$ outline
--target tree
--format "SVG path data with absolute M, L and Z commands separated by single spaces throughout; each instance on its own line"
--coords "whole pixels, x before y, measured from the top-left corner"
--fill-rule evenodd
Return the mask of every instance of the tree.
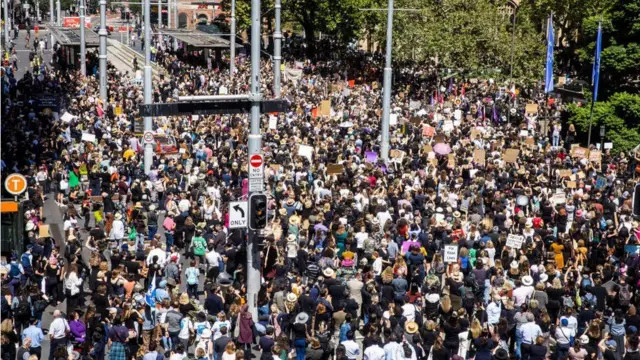
M 530 19 L 531 6 L 523 2 L 518 10 L 515 40 L 512 46 L 512 17 L 493 0 L 478 0 L 474 1 L 460 0 L 399 0 L 395 6 L 399 8 L 407 8 L 419 10 L 409 12 L 399 11 L 394 13 L 393 39 L 394 45 L 394 58 L 399 60 L 408 59 L 423 60 L 436 59 L 440 65 L 448 68 L 479 72 L 488 69 L 497 69 L 508 76 L 510 67 L 512 49 L 514 57 L 513 71 L 515 79 L 540 79 L 544 63 L 544 46 L 543 37 L 536 30 Z M 386 26 L 378 26 L 377 37 L 381 42 L 385 39 Z M 386 19 L 380 18 L 380 24 L 386 24 Z
M 640 143 L 640 95 L 622 92 L 614 94 L 606 101 L 597 102 L 594 107 L 592 123 L 592 139 L 597 140 L 600 126 L 604 124 L 606 133 L 605 138 L 607 142 L 613 142 L 614 146 L 612 152 L 617 153 L 621 151 L 628 151 L 632 149 Z M 569 116 L 569 122 L 574 124 L 582 137 L 586 138 L 589 128 L 590 106 L 580 107 L 576 105 L 570 105 L 568 110 Z

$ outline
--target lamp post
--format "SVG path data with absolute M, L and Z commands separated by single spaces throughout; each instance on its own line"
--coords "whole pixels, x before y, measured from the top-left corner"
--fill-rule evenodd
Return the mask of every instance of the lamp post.
M 4 0 L 3 5 L 4 5 L 3 12 L 5 21 L 4 28 L 4 33 L 5 49 L 9 49 L 10 37 L 10 22 L 9 13 L 8 6 L 9 8 L 8 0 Z
M 56 0 L 56 5 L 57 19 L 56 17 L 57 22 L 57 26 L 62 26 L 61 11 L 61 5 L 60 0 Z
M 386 52 L 384 72 L 383 83 L 383 110 L 381 126 L 381 147 L 380 151 L 382 159 L 386 162 L 388 161 L 389 153 L 389 132 L 391 91 L 392 69 L 392 46 L 393 10 L 393 0 L 388 0 L 387 19 L 386 42 Z
M 145 41 L 144 54 L 145 58 L 144 71 L 144 104 L 152 104 L 152 71 L 150 63 L 150 43 L 151 33 L 150 29 L 151 25 L 150 16 L 150 0 L 144 0 L 144 35 Z M 147 143 L 144 148 L 144 170 L 147 175 L 150 172 L 153 159 L 153 144 Z M 152 117 L 146 116 L 144 119 L 144 130 L 145 132 L 153 130 Z
M 230 77 L 233 78 L 235 70 L 235 54 L 236 34 L 235 36 L 236 31 L 236 27 L 235 4 L 235 0 L 231 0 L 231 19 L 230 30 L 231 34 L 230 39 L 231 44 L 230 51 Z
M 79 14 L 80 20 L 80 38 L 81 62 L 80 67 L 82 76 L 85 77 L 86 75 L 86 45 L 85 40 L 86 42 L 85 33 L 85 7 L 84 0 L 80 0 Z
M 107 42 L 106 15 L 106 0 L 100 0 L 99 4 L 100 8 L 100 27 L 98 32 L 99 38 L 99 60 L 100 82 L 100 97 L 103 101 L 103 105 L 106 106 L 107 100 Z

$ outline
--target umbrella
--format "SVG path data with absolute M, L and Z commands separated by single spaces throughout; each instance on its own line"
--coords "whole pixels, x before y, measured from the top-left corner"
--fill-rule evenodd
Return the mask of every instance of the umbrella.
M 437 143 L 433 148 L 433 150 L 436 154 L 441 155 L 446 155 L 450 153 L 451 152 L 451 148 L 448 144 L 442 143 Z

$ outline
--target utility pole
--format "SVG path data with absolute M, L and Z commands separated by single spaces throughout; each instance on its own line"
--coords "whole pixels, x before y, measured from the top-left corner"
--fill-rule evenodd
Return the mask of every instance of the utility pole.
M 85 7 L 84 0 L 80 0 L 79 14 L 80 20 L 80 38 L 81 62 L 80 67 L 82 76 L 86 78 L 86 45 L 85 40 L 86 42 L 85 33 Z
M 168 0 L 167 3 L 167 13 L 168 11 L 167 20 L 167 29 L 169 29 L 171 28 L 172 14 L 172 9 L 171 0 Z
M 162 0 L 158 0 L 158 31 L 160 31 L 162 27 Z
M 36 0 L 36 23 L 39 23 L 40 19 L 40 13 L 39 4 L 39 0 Z
M 145 43 L 144 52 L 145 57 L 144 72 L 144 104 L 152 104 L 152 71 L 150 63 L 150 45 L 151 33 L 150 29 L 151 25 L 150 16 L 150 8 L 151 10 L 150 0 L 144 0 L 144 38 Z M 150 174 L 153 157 L 153 144 L 147 143 L 144 148 L 144 168 L 145 174 Z M 144 131 L 149 132 L 153 131 L 153 121 L 151 116 L 144 116 Z
M 57 26 L 62 26 L 61 9 L 61 7 L 60 0 L 56 0 L 57 18 Z
M 235 4 L 235 0 L 231 0 L 231 19 L 230 30 L 231 34 L 230 39 L 231 44 L 230 51 L 230 77 L 233 78 L 235 70 L 235 59 L 236 31 L 236 27 Z
M 49 25 L 51 29 L 50 28 L 51 46 L 52 51 L 53 53 L 54 37 L 52 29 L 55 25 L 54 20 L 55 19 L 54 14 L 54 0 L 49 0 L 50 4 L 49 13 L 50 11 L 50 18 Z
M 99 4 L 100 6 L 100 28 L 98 33 L 99 37 L 99 60 L 100 82 L 100 97 L 103 101 L 103 105 L 107 105 L 107 40 L 106 17 L 106 0 L 100 0 Z
M 252 155 L 261 154 L 260 104 L 262 97 L 260 85 L 260 60 L 261 22 L 261 0 L 251 0 L 251 7 L 251 92 L 250 97 L 252 102 L 251 107 L 251 115 L 250 132 L 248 146 L 248 153 L 250 159 Z M 260 259 L 258 251 L 257 241 L 259 235 L 257 231 L 249 229 L 248 233 L 247 252 L 247 302 L 249 310 L 254 320 L 257 321 L 257 298 L 261 286 Z M 249 192 L 250 197 L 253 192 Z M 250 218 L 254 214 L 249 214 Z
M 281 44 L 282 40 L 281 23 L 281 0 L 275 0 L 275 22 L 274 45 L 274 58 L 274 94 L 276 98 L 280 98 L 281 94 Z
M 381 126 L 381 157 L 386 163 L 389 158 L 389 136 L 390 114 L 391 89 L 392 71 L 392 45 L 393 17 L 393 0 L 388 0 L 387 19 L 386 46 L 386 53 L 383 82 L 383 110 Z
M 4 42 L 5 42 L 4 46 L 7 51 L 8 51 L 10 42 L 10 24 L 9 11 L 8 6 L 9 8 L 8 0 L 4 0 L 3 4 L 4 6 L 3 13 L 5 21 L 4 28 Z

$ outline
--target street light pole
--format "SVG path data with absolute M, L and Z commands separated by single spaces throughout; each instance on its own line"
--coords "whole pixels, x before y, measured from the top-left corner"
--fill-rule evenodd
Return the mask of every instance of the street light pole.
M 251 3 L 251 75 L 251 115 L 250 132 L 248 146 L 248 156 L 261 153 L 260 106 L 260 102 L 262 97 L 260 85 L 260 66 L 261 16 L 260 12 L 261 6 L 261 0 L 252 0 Z M 260 261 L 260 257 L 258 252 L 257 239 L 259 235 L 255 230 L 248 229 L 247 256 L 247 302 L 249 310 L 254 320 L 257 321 L 257 299 L 261 284 Z M 249 217 L 253 216 L 249 213 Z M 252 192 L 248 194 L 251 196 Z
M 61 11 L 61 5 L 60 0 L 56 0 L 57 22 L 57 26 L 62 26 Z
M 388 0 L 387 21 L 386 44 L 386 53 L 383 83 L 383 113 L 381 127 L 381 158 L 386 162 L 388 161 L 389 153 L 389 130 L 390 108 L 391 97 L 392 63 L 392 40 L 393 18 L 393 0 Z
M 172 13 L 172 9 L 171 0 L 168 0 L 167 3 L 167 13 L 168 11 L 167 20 L 167 29 L 170 29 L 171 27 Z
M 230 77 L 233 78 L 235 70 L 235 54 L 236 34 L 235 36 L 236 31 L 236 27 L 235 4 L 235 0 L 231 0 L 231 19 L 230 30 L 231 34 L 230 39 L 231 44 L 230 51 Z
M 5 21 L 4 30 L 4 34 L 5 48 L 8 52 L 10 40 L 10 22 L 8 6 L 8 0 L 4 0 L 4 4 L 3 2 L 4 7 L 3 12 Z
M 150 18 L 150 0 L 144 0 L 144 35 L 145 41 L 144 54 L 145 58 L 144 71 L 144 104 L 152 104 L 152 71 L 150 61 L 150 42 L 151 34 L 150 27 L 151 23 Z M 147 143 L 144 148 L 144 168 L 145 174 L 150 174 L 153 157 L 153 144 Z M 151 117 L 144 117 L 144 132 L 153 131 L 153 121 Z
M 36 23 L 39 23 L 40 19 L 40 13 L 39 4 L 39 0 L 36 0 Z
M 178 23 L 178 8 L 177 4 L 178 0 L 174 0 L 173 5 L 174 10 L 173 13 L 174 19 L 173 23 L 174 29 L 178 29 L 179 28 Z M 173 41 L 173 47 L 174 51 L 177 51 L 178 49 L 178 43 L 176 38 L 174 36 Z
M 275 22 L 274 45 L 274 92 L 275 98 L 280 98 L 281 94 L 281 44 L 282 40 L 281 23 L 281 0 L 275 0 Z
M 106 105 L 107 101 L 107 35 L 108 35 L 106 27 L 106 0 L 100 0 L 99 4 L 100 6 L 100 28 L 98 33 L 99 37 L 99 60 L 100 82 L 100 97 L 103 101 L 103 105 Z
M 49 25 L 52 29 L 55 25 L 54 20 L 55 19 L 54 14 L 54 0 L 49 0 L 50 4 L 50 18 Z M 53 32 L 50 28 L 51 44 L 52 51 L 53 53 L 54 37 Z
M 86 42 L 85 33 L 85 7 L 84 0 L 80 0 L 80 5 L 79 9 L 80 13 L 80 42 L 81 58 L 81 62 L 80 67 L 82 76 L 85 77 L 86 75 L 86 45 L 85 40 Z
M 160 31 L 162 27 L 162 0 L 158 0 L 158 31 Z

